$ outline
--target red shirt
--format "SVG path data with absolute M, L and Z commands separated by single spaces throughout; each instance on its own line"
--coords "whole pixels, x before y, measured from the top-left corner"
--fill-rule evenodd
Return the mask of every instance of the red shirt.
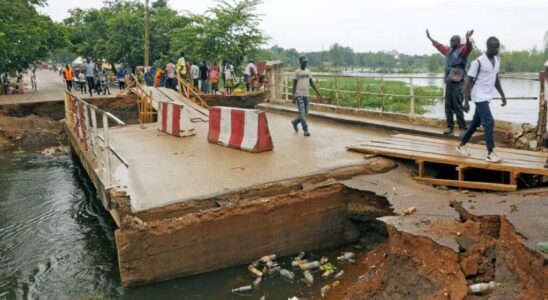
M 448 46 L 446 46 L 434 40 L 433 43 L 432 41 L 434 47 L 437 48 L 438 51 L 445 56 L 446 56 L 451 52 L 452 48 Z M 461 44 L 458 46 L 462 57 L 467 58 L 470 53 L 471 53 L 472 49 L 472 45 L 467 43 L 465 44 Z

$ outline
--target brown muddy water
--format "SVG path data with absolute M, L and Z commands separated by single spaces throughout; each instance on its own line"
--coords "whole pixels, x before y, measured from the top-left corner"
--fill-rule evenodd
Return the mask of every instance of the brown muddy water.
M 47 157 L 31 152 L 0 152 L 0 299 L 220 299 L 260 299 L 263 295 L 268 299 L 286 299 L 295 295 L 301 299 L 320 299 L 320 287 L 334 280 L 322 280 L 319 273 L 315 274 L 316 283 L 311 288 L 301 282 L 302 272 L 296 271 L 296 280 L 290 282 L 278 275 L 265 280 L 259 289 L 247 294 L 232 294 L 231 289 L 252 283 L 254 279 L 245 266 L 139 287 L 125 288 L 120 285 L 114 236 L 115 225 L 108 214 L 103 208 L 92 184 L 82 167 L 69 156 Z M 309 254 L 317 258 L 326 254 L 332 261 L 343 250 L 354 250 L 354 245 L 348 245 L 342 248 L 319 251 Z M 291 269 L 289 257 L 278 260 L 282 267 Z M 345 265 L 336 264 L 339 269 L 345 269 Z M 343 276 L 340 280 L 354 280 Z

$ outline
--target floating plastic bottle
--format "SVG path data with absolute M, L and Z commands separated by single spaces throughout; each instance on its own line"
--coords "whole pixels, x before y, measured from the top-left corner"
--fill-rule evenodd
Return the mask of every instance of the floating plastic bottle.
M 331 291 L 331 287 L 330 285 L 326 285 L 321 288 L 321 297 L 323 298 Z
M 474 294 L 483 292 L 487 290 L 491 290 L 495 288 L 496 287 L 496 283 L 495 281 L 491 281 L 488 283 L 480 283 L 474 284 L 469 286 L 469 289 L 470 293 Z
M 320 262 L 318 261 L 313 261 L 313 262 L 301 264 L 298 266 L 302 269 L 300 270 L 308 270 L 320 267 Z
M 279 271 L 281 276 L 290 280 L 293 280 L 295 276 L 295 273 L 291 271 L 284 269 L 282 269 Z
M 253 283 L 253 287 L 256 289 L 258 289 L 260 286 L 262 282 L 262 277 L 257 277 L 255 281 Z
M 253 287 L 250 285 L 246 286 L 243 286 L 238 288 L 232 289 L 233 294 L 234 293 L 238 293 L 249 292 L 253 290 Z
M 267 255 L 262 257 L 260 260 L 261 261 L 264 263 L 266 263 L 270 261 L 276 260 L 276 254 L 271 254 L 273 255 Z
M 302 264 L 308 263 L 309 261 L 305 259 L 305 260 L 296 259 L 291 262 L 292 267 L 297 267 L 301 265 Z
M 304 272 L 304 279 L 303 277 L 304 282 L 311 286 L 314 282 L 314 278 L 312 274 L 308 270 Z
M 264 274 L 260 271 L 252 264 L 253 265 L 248 266 L 248 270 L 254 275 L 258 277 L 262 277 L 263 275 Z
M 345 252 L 340 256 L 336 258 L 339 260 L 344 261 L 353 260 L 355 256 L 355 253 L 353 252 Z
M 343 276 L 344 274 L 344 270 L 342 270 L 336 274 L 334 274 L 336 275 L 332 278 L 337 279 Z
M 332 270 L 326 270 L 321 276 L 325 279 L 326 279 L 334 273 L 335 271 L 331 269 Z

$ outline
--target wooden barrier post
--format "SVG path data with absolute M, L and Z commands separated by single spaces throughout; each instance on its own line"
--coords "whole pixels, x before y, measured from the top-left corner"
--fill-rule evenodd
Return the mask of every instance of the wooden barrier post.
M 414 90 L 414 86 L 413 79 L 414 78 L 410 77 L 409 82 L 409 88 L 410 102 L 409 107 L 410 105 L 410 114 L 413 115 L 415 114 L 415 103 Z
M 385 102 L 384 91 L 385 93 L 384 86 L 384 78 L 385 77 L 381 76 L 381 81 L 380 85 L 381 93 L 380 95 L 381 99 L 381 109 L 383 113 L 385 110 Z

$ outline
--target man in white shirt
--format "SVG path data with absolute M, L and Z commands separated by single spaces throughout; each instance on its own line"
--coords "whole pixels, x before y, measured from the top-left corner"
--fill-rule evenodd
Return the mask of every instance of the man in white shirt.
M 500 69 L 500 60 L 498 56 L 500 45 L 499 39 L 491 36 L 487 41 L 487 51 L 477 59 L 472 62 L 467 77 L 464 88 L 464 111 L 468 112 L 470 108 L 469 101 L 472 100 L 476 106 L 473 119 L 470 126 L 461 139 L 460 143 L 457 147 L 457 151 L 464 156 L 470 155 L 465 145 L 469 140 L 480 124 L 483 124 L 485 131 L 485 140 L 488 153 L 486 161 L 494 163 L 502 162 L 502 158 L 497 155 L 494 151 L 495 146 L 493 137 L 494 119 L 491 113 L 489 105 L 493 97 L 493 88 L 496 88 L 502 98 L 502 107 L 506 106 L 506 100 L 505 95 L 502 89 L 498 74 Z
M 192 77 L 194 86 L 197 89 L 199 89 L 199 84 L 200 72 L 199 68 L 194 61 L 193 61 L 190 69 L 190 73 Z
M 307 63 L 308 61 L 306 56 L 299 57 L 300 67 L 295 73 L 295 78 L 293 84 L 293 103 L 297 102 L 298 112 L 298 117 L 291 122 L 296 133 L 298 132 L 298 124 L 301 123 L 304 132 L 304 136 L 310 136 L 308 129 L 308 125 L 306 121 L 306 118 L 308 114 L 309 92 L 309 88 L 312 87 L 318 97 L 321 97 L 320 93 L 313 81 L 311 71 L 307 67 Z

